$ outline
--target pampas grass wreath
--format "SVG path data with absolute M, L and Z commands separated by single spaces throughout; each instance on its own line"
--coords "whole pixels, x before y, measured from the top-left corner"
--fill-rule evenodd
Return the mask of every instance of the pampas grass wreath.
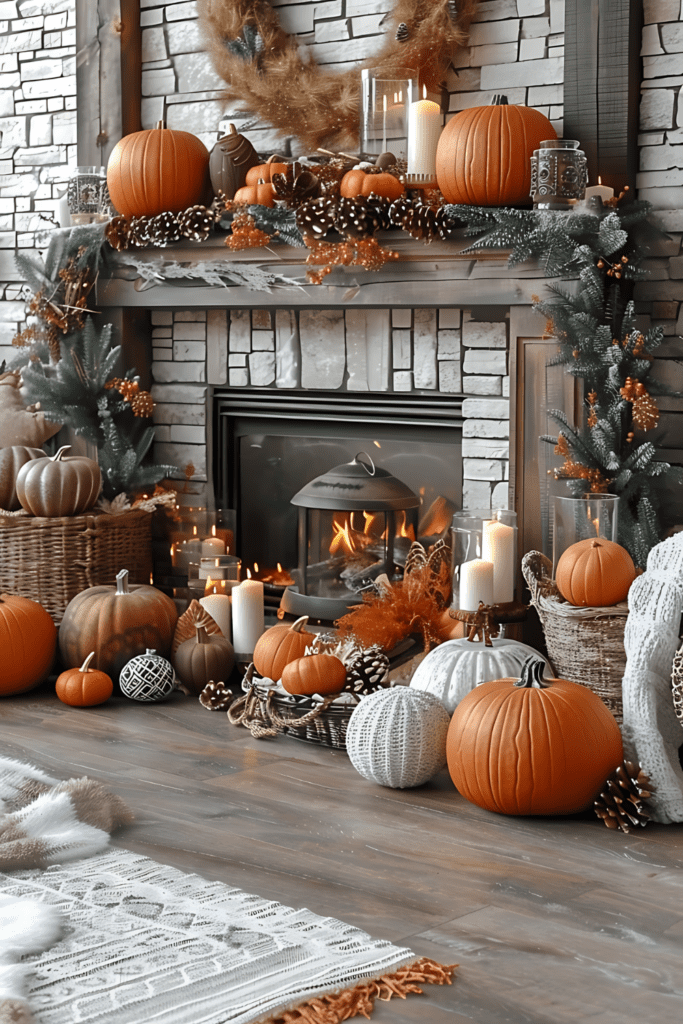
M 460 0 L 454 20 L 452 0 L 397 0 L 389 17 L 385 41 L 378 54 L 358 66 L 335 75 L 322 68 L 302 46 L 301 39 L 282 30 L 275 10 L 264 0 L 198 0 L 199 23 L 216 71 L 226 84 L 225 98 L 229 103 L 241 102 L 245 111 L 287 135 L 295 135 L 307 151 L 313 151 L 324 146 L 358 145 L 360 72 L 363 67 L 372 67 L 391 75 L 398 68 L 416 68 L 421 82 L 430 90 L 439 91 L 446 70 L 457 48 L 466 45 L 470 25 L 479 0 Z M 398 24 L 407 25 L 409 36 L 404 43 L 395 38 Z

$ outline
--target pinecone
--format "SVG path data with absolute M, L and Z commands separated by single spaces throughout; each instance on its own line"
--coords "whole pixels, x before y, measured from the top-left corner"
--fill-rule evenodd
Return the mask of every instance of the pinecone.
M 130 227 L 128 220 L 124 216 L 118 215 L 109 221 L 105 230 L 105 236 L 110 245 L 118 251 L 126 250 L 130 243 L 129 239 Z
M 181 234 L 177 217 L 173 214 L 169 212 L 163 212 L 150 220 L 148 232 L 151 244 L 162 247 L 180 240 Z
M 366 218 L 370 232 L 373 233 L 378 230 L 387 230 L 391 225 L 389 214 L 391 203 L 389 200 L 375 193 L 371 193 L 367 199 L 366 212 Z
M 396 40 L 402 43 L 407 42 L 410 36 L 410 32 L 406 23 L 402 22 L 398 25 L 396 32 Z
M 178 215 L 178 223 L 181 235 L 193 241 L 200 242 L 206 239 L 210 234 L 214 221 L 214 216 L 204 205 L 196 205 L 187 209 Z
M 683 727 L 683 649 L 674 656 L 672 675 L 672 689 L 674 710 Z
M 327 197 L 322 197 L 302 204 L 297 211 L 296 218 L 297 226 L 304 236 L 308 235 L 317 240 L 325 237 L 334 226 L 335 222 L 337 205 L 334 201 Z
M 419 240 L 425 240 L 428 244 L 439 234 L 437 220 L 437 210 L 427 205 L 420 204 L 412 207 L 404 216 L 401 226 L 412 237 Z
M 360 651 L 347 665 L 347 679 L 345 689 L 355 693 L 370 693 L 385 686 L 385 681 L 389 671 L 389 660 L 379 647 L 373 647 Z
M 272 182 L 273 188 L 278 198 L 284 200 L 288 208 L 295 208 L 318 195 L 320 188 L 320 182 L 317 176 L 299 163 L 288 164 L 286 173 L 279 173 L 272 176 Z
M 648 392 L 633 401 L 633 421 L 642 431 L 647 431 L 654 428 L 657 424 L 659 419 L 660 413 L 659 409 L 655 401 Z
M 233 694 L 231 690 L 227 689 L 222 681 L 216 682 L 211 681 L 204 687 L 199 696 L 199 700 L 202 705 L 209 710 L 214 711 L 218 711 L 227 710 L 233 699 Z
M 624 761 L 606 781 L 599 796 L 594 802 L 594 809 L 597 816 L 603 819 L 608 828 L 628 833 L 633 826 L 645 826 L 651 818 L 644 805 L 648 798 L 655 792 L 656 788 L 650 781 L 648 776 L 636 762 Z
M 146 247 L 150 242 L 149 231 L 150 221 L 148 217 L 135 217 L 130 220 L 129 225 L 129 245 L 137 247 Z
M 366 202 L 364 198 L 360 197 L 355 199 L 347 198 L 340 198 L 336 204 L 336 213 L 334 225 L 338 232 L 350 238 L 363 238 L 372 233 L 372 228 L 368 223 Z
M 458 18 L 459 14 L 458 4 L 458 0 L 448 0 L 447 7 L 447 11 L 450 19 L 453 24 L 457 23 Z
M 323 196 L 335 197 L 339 195 L 341 181 L 346 171 L 351 165 L 348 161 L 341 159 L 336 159 L 327 164 L 317 165 L 311 165 L 308 169 L 318 178 L 320 191 Z
M 407 214 L 412 208 L 412 201 L 406 196 L 403 196 L 393 201 L 389 207 L 388 216 L 391 225 L 401 227 L 404 219 Z

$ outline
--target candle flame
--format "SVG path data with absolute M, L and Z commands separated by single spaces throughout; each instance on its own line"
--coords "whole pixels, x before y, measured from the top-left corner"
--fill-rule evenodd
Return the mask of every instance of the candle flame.
M 257 573 L 259 572 L 259 567 L 258 563 L 254 562 L 254 572 Z
M 215 568 L 216 567 L 218 567 L 220 563 L 220 560 L 217 556 L 214 561 Z
M 282 566 L 280 562 L 277 563 L 277 568 L 278 572 L 282 572 L 283 571 Z
M 335 520 L 332 525 L 335 532 L 329 547 L 330 553 L 333 555 L 340 551 L 344 553 L 353 553 L 357 550 L 350 531 L 350 523 L 347 521 L 342 524 Z
M 211 529 L 212 536 L 215 537 L 216 537 L 216 528 L 215 524 L 214 524 Z
M 150 585 L 153 585 L 153 575 L 150 571 Z
M 601 181 L 601 177 L 599 174 L 598 179 L 598 183 L 600 186 L 602 182 Z
M 384 94 L 383 99 L 383 109 L 386 114 L 387 108 L 387 98 L 386 94 Z
M 216 593 L 216 587 L 214 582 L 210 576 L 206 579 L 205 590 L 205 596 L 211 594 Z
M 175 552 L 175 544 L 171 544 L 170 550 L 170 554 L 172 558 Z
M 252 579 L 252 574 L 250 569 L 248 568 L 246 569 L 247 579 Z
M 423 99 L 427 100 L 427 90 L 426 85 L 423 85 Z
M 375 446 L 381 449 L 381 444 L 377 441 L 376 440 L 372 442 Z
M 193 528 L 193 536 L 197 536 L 198 531 L 197 526 L 198 525 L 194 525 Z

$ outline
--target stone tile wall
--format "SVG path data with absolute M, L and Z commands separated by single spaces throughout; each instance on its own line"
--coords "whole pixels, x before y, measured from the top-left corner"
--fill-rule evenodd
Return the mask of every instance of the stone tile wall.
M 33 249 L 38 236 L 57 221 L 59 198 L 65 187 L 67 163 L 76 164 L 76 75 L 75 0 L 0 0 L 0 362 L 12 355 L 11 339 L 26 315 L 20 285 L 6 283 L 14 274 L 14 249 Z
M 179 479 L 185 479 L 187 465 L 194 467 L 193 483 L 206 482 L 210 398 L 212 386 L 257 387 L 269 390 L 300 388 L 357 392 L 463 393 L 463 430 L 464 500 L 470 507 L 507 506 L 509 453 L 509 395 L 507 323 L 474 321 L 470 312 L 457 309 L 293 311 L 293 309 L 265 310 L 154 311 L 151 315 L 157 459 L 179 466 Z

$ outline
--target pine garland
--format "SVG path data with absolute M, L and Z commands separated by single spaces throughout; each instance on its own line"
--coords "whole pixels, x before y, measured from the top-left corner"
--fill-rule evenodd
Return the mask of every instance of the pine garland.
M 565 460 L 555 474 L 557 479 L 566 479 L 573 497 L 589 491 L 620 495 L 619 539 L 639 566 L 645 567 L 648 552 L 661 538 L 659 487 L 665 478 L 681 480 L 681 471 L 657 459 L 657 447 L 642 435 L 656 426 L 660 415 L 654 396 L 679 394 L 651 377 L 654 349 L 663 342 L 663 330 L 658 327 L 642 332 L 637 328 L 631 292 L 633 283 L 647 275 L 642 265 L 646 244 L 656 231 L 646 220 L 651 208 L 647 202 L 631 202 L 624 193 L 615 207 L 596 214 L 447 206 L 446 213 L 466 224 L 466 233 L 479 238 L 467 251 L 489 248 L 510 249 L 509 267 L 535 258 L 549 277 L 578 278 L 577 289 L 552 286 L 553 299 L 535 302 L 535 307 L 547 317 L 547 336 L 557 339 L 558 350 L 550 365 L 563 365 L 568 373 L 584 381 L 586 422 L 572 426 L 563 411 L 550 411 L 560 429 L 558 437 L 543 436 Z

